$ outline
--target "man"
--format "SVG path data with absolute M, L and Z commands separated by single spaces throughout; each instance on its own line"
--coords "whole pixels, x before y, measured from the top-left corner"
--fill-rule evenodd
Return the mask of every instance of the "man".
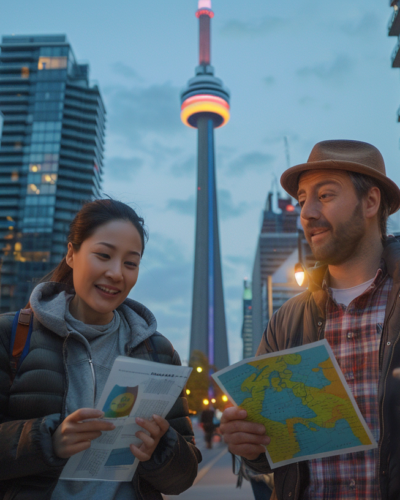
M 282 175 L 281 184 L 288 193 L 297 199 L 301 208 L 301 224 L 317 262 L 316 267 L 309 271 L 309 289 L 289 300 L 273 316 L 259 346 L 258 355 L 309 343 L 326 338 L 330 344 L 363 416 L 379 445 L 378 449 L 292 464 L 274 470 L 275 484 L 274 498 L 280 500 L 346 500 L 350 499 L 387 500 L 400 500 L 400 381 L 396 379 L 400 361 L 400 243 L 386 234 L 387 217 L 400 208 L 400 189 L 386 175 L 383 158 L 376 148 L 366 143 L 354 141 L 323 141 L 314 147 L 307 163 L 290 168 Z M 244 421 L 247 413 L 239 408 L 228 408 L 224 413 L 221 422 L 221 430 L 232 454 L 242 456 L 247 466 L 260 473 L 270 472 L 264 451 L 269 440 L 262 425 Z

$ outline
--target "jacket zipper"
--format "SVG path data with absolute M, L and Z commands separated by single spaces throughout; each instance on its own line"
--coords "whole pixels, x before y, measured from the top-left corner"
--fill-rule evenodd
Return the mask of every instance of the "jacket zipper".
M 94 393 L 93 400 L 93 408 L 95 408 L 96 390 L 96 381 L 94 369 L 93 364 L 93 362 L 90 356 L 89 355 L 88 361 L 91 369 L 93 382 L 93 388 L 94 390 L 93 395 Z

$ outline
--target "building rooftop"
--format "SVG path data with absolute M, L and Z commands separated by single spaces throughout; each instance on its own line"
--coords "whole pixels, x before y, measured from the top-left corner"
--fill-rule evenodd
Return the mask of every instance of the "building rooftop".
M 68 43 L 66 35 L 21 35 L 23 36 L 15 35 L 7 35 L 2 37 L 2 44 L 22 44 L 41 43 L 39 44 L 46 43 Z

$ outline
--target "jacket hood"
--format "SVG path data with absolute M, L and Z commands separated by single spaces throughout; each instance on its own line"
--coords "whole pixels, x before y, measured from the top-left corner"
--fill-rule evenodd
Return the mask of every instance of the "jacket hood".
M 387 272 L 394 282 L 400 282 L 400 243 L 394 236 L 389 236 L 383 244 L 384 248 L 382 255 L 382 259 L 385 263 Z M 322 289 L 322 283 L 328 268 L 328 265 L 322 265 L 317 262 L 313 268 L 307 270 L 309 281 L 308 289 L 311 293 L 316 292 Z
M 30 298 L 30 304 L 33 311 L 35 319 L 39 321 L 42 325 L 61 337 L 65 337 L 69 334 L 65 320 L 65 315 L 66 309 L 75 294 L 74 290 L 66 285 L 61 283 L 51 282 L 46 282 L 38 285 L 34 288 Z M 126 347 L 131 348 L 135 347 L 156 332 L 157 328 L 157 322 L 152 312 L 140 303 L 134 300 L 127 298 L 117 309 L 127 322 L 131 332 L 131 340 Z

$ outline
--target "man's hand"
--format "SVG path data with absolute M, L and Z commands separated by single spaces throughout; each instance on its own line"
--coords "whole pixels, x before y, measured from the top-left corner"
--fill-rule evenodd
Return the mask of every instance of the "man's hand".
M 147 420 L 140 418 L 136 418 L 136 423 L 148 432 L 139 431 L 134 435 L 142 441 L 141 446 L 130 445 L 130 449 L 133 455 L 141 461 L 148 461 L 151 457 L 159 442 L 162 437 L 167 431 L 170 425 L 166 419 L 154 414 L 152 420 Z
M 91 441 L 99 437 L 102 431 L 109 431 L 114 429 L 115 427 L 112 423 L 105 420 L 98 420 L 105 414 L 97 409 L 82 408 L 69 415 L 65 419 L 56 430 L 52 437 L 53 447 L 56 455 L 60 458 L 68 458 L 84 450 L 88 449 L 91 445 Z
M 245 458 L 249 460 L 255 460 L 260 454 L 265 452 L 265 446 L 269 444 L 270 438 L 265 435 L 265 427 L 260 424 L 244 421 L 247 416 L 247 412 L 239 407 L 230 407 L 224 411 L 221 419 L 220 430 L 224 438 L 224 441 L 228 444 L 228 448 L 231 453 Z

